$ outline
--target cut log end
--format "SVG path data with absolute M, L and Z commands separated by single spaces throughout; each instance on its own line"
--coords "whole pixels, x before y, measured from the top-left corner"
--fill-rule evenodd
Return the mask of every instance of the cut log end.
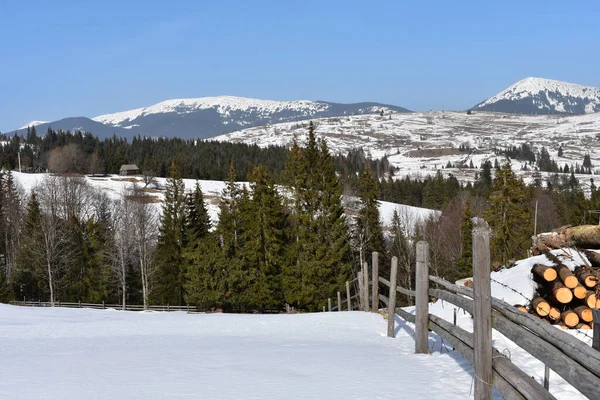
M 557 277 L 557 273 L 555 269 L 541 264 L 536 264 L 532 269 L 532 273 L 533 273 L 538 276 L 549 282 L 550 282 L 554 281 Z
M 561 287 L 554 290 L 554 296 L 557 301 L 563 304 L 566 304 L 571 302 L 573 298 L 573 293 L 569 288 L 565 287 Z
M 593 320 L 593 314 L 590 308 L 585 306 L 579 306 L 574 309 L 574 312 L 579 316 L 582 321 L 587 322 L 592 322 Z
M 575 312 L 568 310 L 569 311 L 564 311 L 561 316 L 562 321 L 564 322 L 566 326 L 572 328 L 576 327 L 579 322 L 579 318 L 577 314 Z
M 581 285 L 576 286 L 578 287 L 573 288 L 573 294 L 575 298 L 580 299 L 585 299 L 587 295 L 587 288 Z
M 553 321 L 557 321 L 560 320 L 561 316 L 561 314 L 560 310 L 554 307 L 551 307 L 549 311 L 548 318 Z
M 520 311 L 524 313 L 528 313 L 528 309 L 524 306 L 522 305 L 518 305 L 518 304 L 513 307 L 517 308 Z
M 551 308 L 550 304 L 540 297 L 538 297 L 533 299 L 532 303 L 532 307 L 539 316 L 543 317 L 547 316 L 550 312 Z
M 594 292 L 590 291 L 588 291 L 585 300 L 585 304 L 590 308 L 600 308 L 600 299 L 596 296 Z
M 576 329 L 589 330 L 593 328 L 588 324 L 584 323 L 580 323 L 575 326 Z

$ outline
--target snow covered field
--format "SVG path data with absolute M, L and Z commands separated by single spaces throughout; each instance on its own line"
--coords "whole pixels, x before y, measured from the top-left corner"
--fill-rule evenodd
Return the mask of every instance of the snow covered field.
M 166 313 L 144 313 L 108 310 L 31 308 L 0 305 L 0 398 L 9 399 L 213 399 L 469 399 L 471 365 L 455 353 L 414 355 L 414 339 L 401 324 L 396 340 L 385 337 L 387 323 L 379 314 L 351 312 L 286 315 L 187 314 L 182 312 Z
M 26 308 L 0 304 L 0 399 L 161 399 L 165 398 L 216 399 L 466 399 L 471 397 L 472 365 L 434 334 L 430 332 L 430 355 L 414 355 L 413 325 L 397 318 L 397 338 L 386 338 L 387 323 L 379 313 L 343 312 L 285 315 L 196 314 L 52 308 Z M 532 296 L 535 288 L 530 276 L 533 263 L 552 264 L 542 255 L 517 262 L 514 268 L 492 273 L 492 295 L 511 304 L 523 303 Z M 493 345 L 536 381 L 543 382 L 544 365 L 494 330 Z M 550 391 L 558 399 L 584 399 L 582 395 L 551 370 Z M 443 301 L 430 303 L 429 312 L 452 322 L 455 306 Z M 456 324 L 472 332 L 471 316 L 459 309 Z M 569 266 L 580 264 L 578 253 L 555 251 L 566 256 L 563 262 Z M 567 332 L 591 345 L 591 331 L 571 330 Z M 502 398 L 496 391 L 495 398 Z
M 432 215 L 439 214 L 439 211 L 387 202 L 379 201 L 380 220 L 384 227 L 391 227 L 394 209 L 398 212 L 399 217 L 408 226 L 412 226 L 417 223 L 425 220 Z M 135 180 L 139 186 L 144 186 L 141 176 L 122 177 L 118 175 L 112 175 L 105 177 L 97 177 L 85 176 L 86 181 L 91 185 L 101 190 L 113 199 L 119 199 L 122 193 L 132 186 Z M 199 183 L 203 192 L 208 212 L 214 225 L 218 220 L 219 209 L 218 200 L 226 186 L 226 182 L 220 181 L 184 179 L 185 189 L 188 193 L 194 190 L 196 182 Z M 47 174 L 31 174 L 12 171 L 15 181 L 29 194 L 32 189 L 39 185 Z M 166 182 L 166 178 L 156 178 L 158 190 L 154 189 L 148 194 L 157 198 L 158 202 L 154 203 L 158 212 L 162 211 L 162 202 L 164 198 L 164 189 Z M 354 198 L 348 198 L 346 202 L 350 203 L 358 200 Z M 239 185 L 249 185 L 249 182 L 239 182 Z

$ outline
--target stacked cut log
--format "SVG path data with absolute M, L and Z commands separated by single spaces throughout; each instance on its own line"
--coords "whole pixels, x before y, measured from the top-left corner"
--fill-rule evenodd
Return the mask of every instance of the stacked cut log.
M 517 306 L 522 311 L 536 315 L 549 322 L 560 326 L 566 329 L 591 329 L 593 325 L 592 308 L 600 308 L 600 299 L 597 275 L 600 269 L 589 266 L 581 266 L 572 271 L 566 266 L 562 264 L 551 266 L 539 264 L 535 264 L 531 271 L 535 280 L 538 284 L 538 290 L 528 306 Z

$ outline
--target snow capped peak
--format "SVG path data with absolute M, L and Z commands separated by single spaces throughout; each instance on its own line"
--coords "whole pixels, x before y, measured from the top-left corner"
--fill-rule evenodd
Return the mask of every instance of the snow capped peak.
M 31 121 L 26 124 L 25 124 L 19 128 L 18 129 L 18 130 L 25 129 L 29 127 L 37 126 L 43 124 L 47 123 L 49 121 L 41 121 L 33 120 L 35 121 Z
M 521 80 L 494 96 L 474 107 L 476 109 L 482 109 L 492 111 L 551 114 L 552 113 L 567 113 L 580 114 L 600 111 L 600 88 L 585 86 L 556 80 L 534 77 L 528 77 Z M 512 106 L 505 104 L 512 101 Z M 500 106 L 499 102 L 505 103 Z
M 219 113 L 223 115 L 227 115 L 234 111 L 250 111 L 262 114 L 270 114 L 287 110 L 292 111 L 297 111 L 302 110 L 310 114 L 320 111 L 324 111 L 327 107 L 327 103 L 318 102 L 306 100 L 286 101 L 282 101 L 262 100 L 242 97 L 230 96 L 218 96 L 214 97 L 210 97 L 166 100 L 151 106 L 120 112 L 98 116 L 92 119 L 95 121 L 114 126 L 123 126 L 139 117 L 154 114 L 168 113 L 185 114 L 201 110 L 210 109 L 214 109 Z

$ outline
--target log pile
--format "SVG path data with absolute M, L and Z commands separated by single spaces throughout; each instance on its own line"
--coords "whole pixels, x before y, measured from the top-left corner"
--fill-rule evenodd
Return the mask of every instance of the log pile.
M 554 266 L 548 266 L 536 263 L 531 270 L 534 279 L 538 284 L 538 290 L 528 306 L 517 306 L 520 310 L 536 315 L 552 324 L 559 325 L 565 329 L 592 329 L 593 325 L 592 308 L 600 308 L 600 290 L 598 279 L 600 268 L 595 268 L 591 266 L 579 266 L 573 271 L 561 263 Z

